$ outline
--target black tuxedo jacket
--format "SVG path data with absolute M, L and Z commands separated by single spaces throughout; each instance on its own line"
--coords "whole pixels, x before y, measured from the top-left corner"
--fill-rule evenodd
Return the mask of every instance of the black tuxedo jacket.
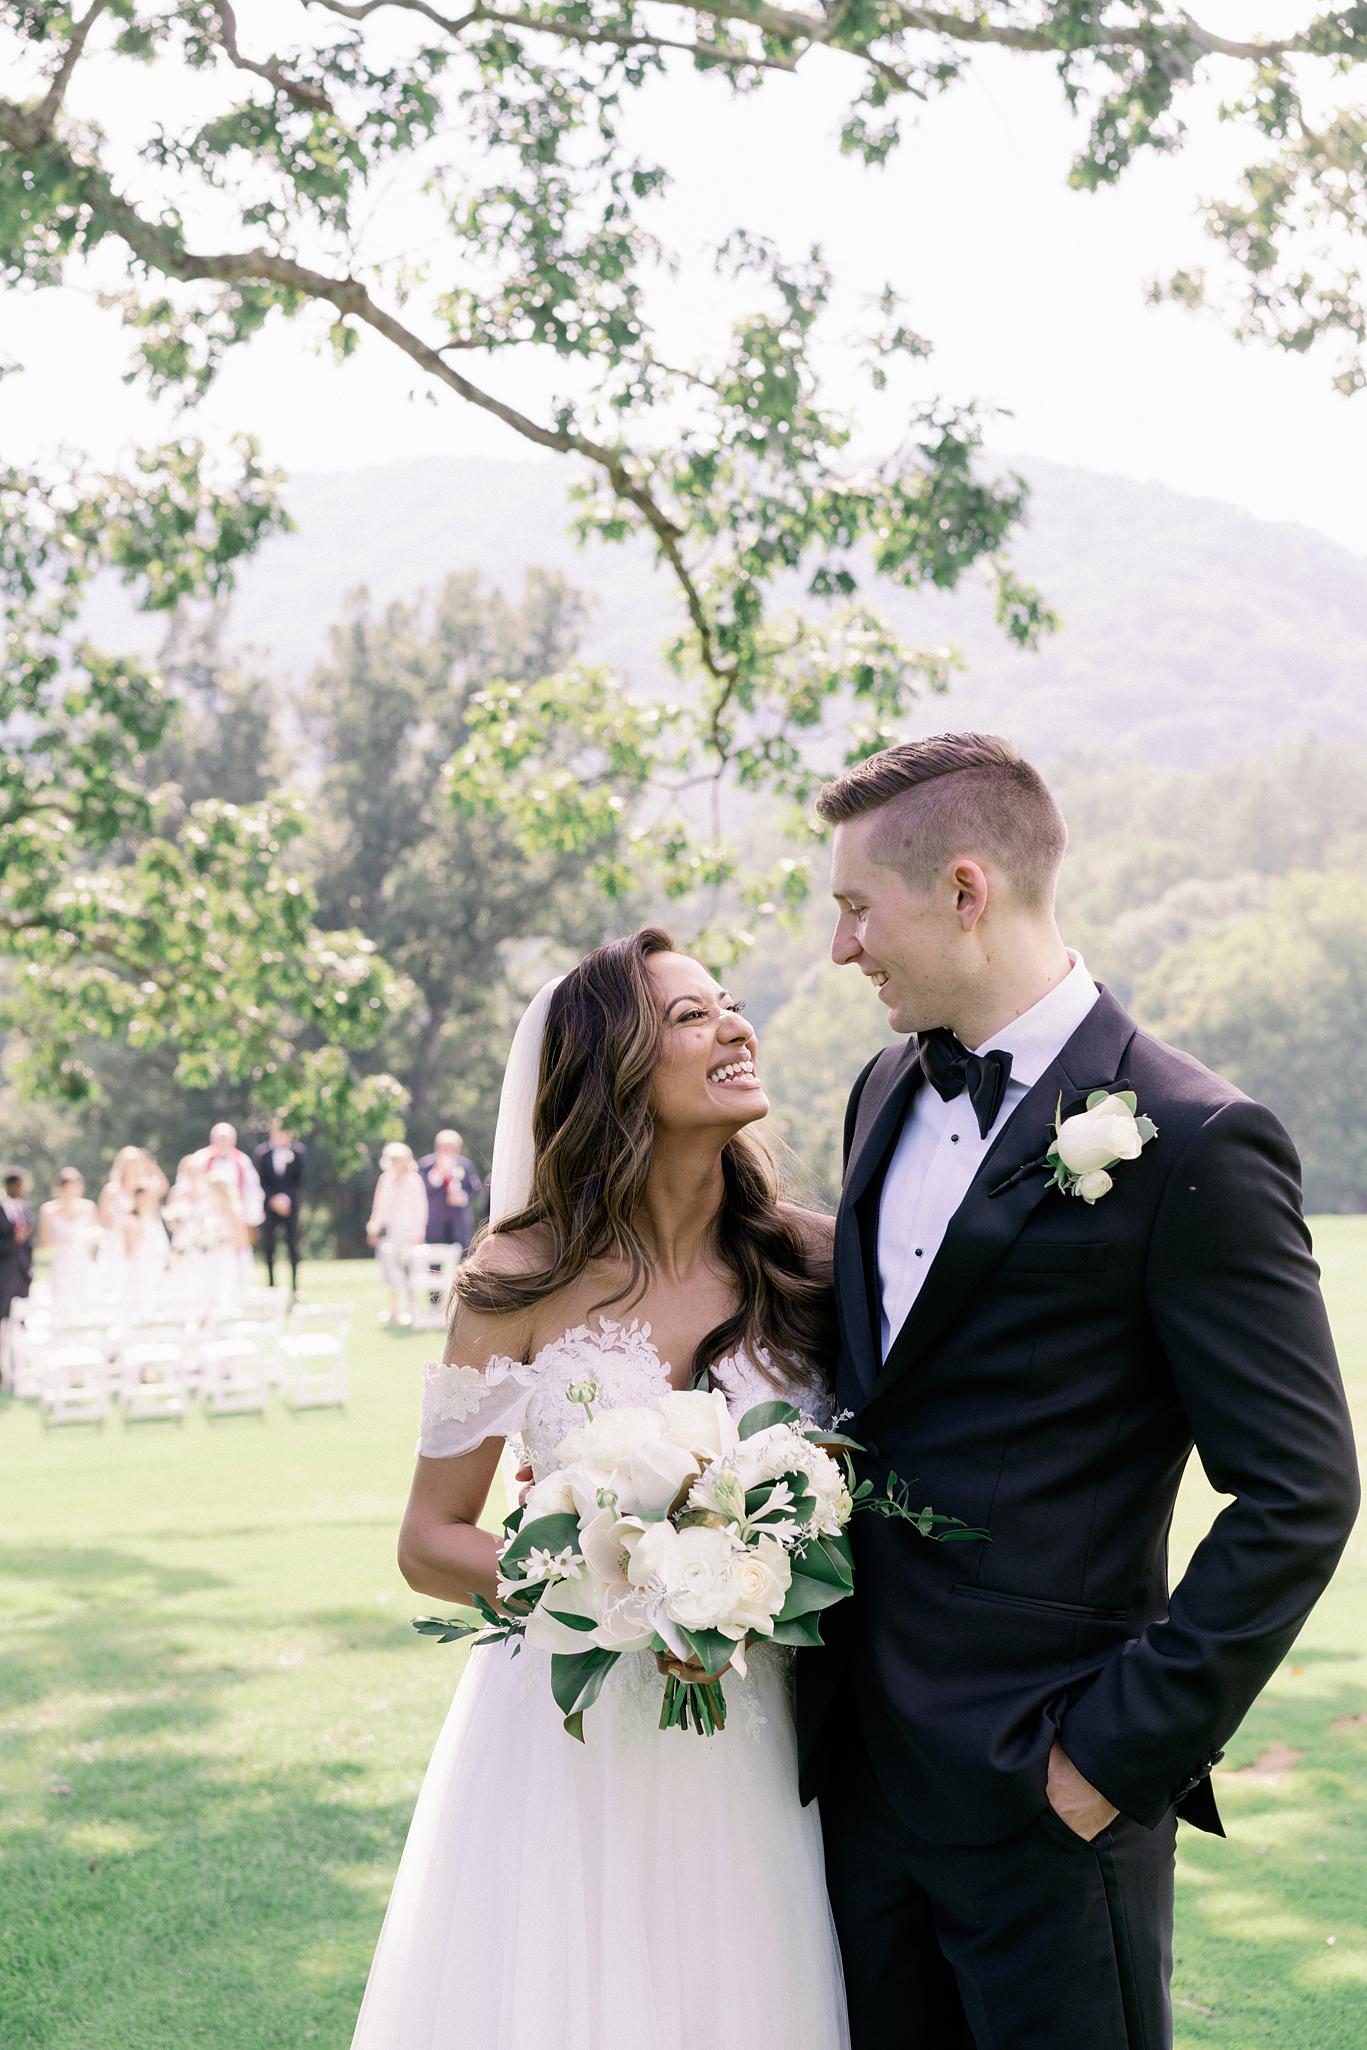
M 846 1120 L 846 1182 L 837 1220 L 838 1400 L 866 1448 L 856 1467 L 881 1488 L 893 1472 L 912 1483 L 913 1498 L 991 1531 L 989 1543 L 928 1543 L 905 1524 L 862 1513 L 853 1522 L 856 1596 L 822 1616 L 828 1648 L 799 1655 L 798 1713 L 804 1792 L 838 1801 L 841 1753 L 856 1723 L 886 1796 L 914 1832 L 937 1841 L 987 1844 L 1016 1831 L 1044 1807 L 1047 1755 L 1056 1734 L 1078 1767 L 1124 1814 L 1153 1827 L 1171 1806 L 1205 1828 L 1220 1829 L 1207 1774 L 1329 1579 L 1356 1516 L 1359 1486 L 1347 1408 L 1301 1208 L 1298 1158 L 1274 1116 L 1199 1065 L 1138 1029 L 1117 1000 L 1106 992 L 997 1135 L 884 1362 L 879 1363 L 876 1240 L 881 1182 L 921 1076 L 915 1040 L 877 1055 L 856 1082 Z M 1116 1166 L 1111 1191 L 1092 1207 L 1062 1193 L 1040 1167 L 1061 1093 L 1065 1116 L 1101 1086 L 1130 1087 L 1159 1130 L 1137 1160 Z M 1231 1498 L 1169 1596 L 1166 1552 L 1174 1495 L 1194 1444 L 1213 1486 Z
M 253 1158 L 265 1199 L 280 1194 L 288 1196 L 297 1211 L 304 1180 L 306 1161 L 306 1148 L 297 1141 L 291 1141 L 290 1157 L 286 1162 L 282 1173 L 277 1175 L 273 1160 L 273 1148 L 268 1142 L 259 1146 L 254 1150 Z
M 33 1213 L 28 1205 L 22 1206 L 25 1220 L 29 1225 L 29 1236 L 22 1243 L 17 1237 L 13 1222 L 4 1207 L 0 1204 L 0 1306 L 0 1315 L 6 1315 L 10 1301 L 29 1292 L 33 1267 Z

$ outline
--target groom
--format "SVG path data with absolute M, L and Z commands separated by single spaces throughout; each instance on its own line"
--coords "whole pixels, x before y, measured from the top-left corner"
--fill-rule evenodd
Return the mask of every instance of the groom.
M 907 1046 L 885 1049 L 860 1074 L 849 1102 L 835 1255 L 841 1334 L 837 1392 L 870 1479 L 905 1478 L 921 1502 L 990 1530 L 990 1542 L 928 1544 L 901 1521 L 857 1520 L 857 1597 L 823 1618 L 830 1649 L 798 1661 L 804 1797 L 821 1793 L 829 1879 L 846 1969 L 855 2050 L 1163 2050 L 1169 2043 L 1175 1818 L 1222 1834 L 1208 1773 L 1328 1582 L 1357 1512 L 1358 1486 L 1348 1414 L 1301 1210 L 1298 1159 L 1276 1118 L 1203 1067 L 1145 1034 L 1062 943 L 1053 908 L 1067 828 L 1039 774 L 1000 738 L 964 733 L 890 747 L 823 789 L 817 810 L 833 829 L 834 959 L 869 976 Z M 1170 1596 L 1165 1551 L 1174 1498 L 1192 1447 L 1226 1503 Z M 1055 1128 L 1100 1092 L 1130 1093 L 1067 1145 L 1087 1194 L 1062 1189 L 1045 1159 Z

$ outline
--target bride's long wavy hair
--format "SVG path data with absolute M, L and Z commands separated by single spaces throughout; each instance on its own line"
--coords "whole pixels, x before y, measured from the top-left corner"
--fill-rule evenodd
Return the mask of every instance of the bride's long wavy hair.
M 662 1045 L 663 1023 L 648 966 L 651 957 L 678 950 L 663 928 L 649 927 L 592 951 L 561 982 L 550 999 L 534 1115 L 534 1181 L 528 1206 L 487 1229 L 493 1236 L 536 1228 L 547 1249 L 545 1261 L 518 1274 L 495 1273 L 474 1262 L 457 1270 L 453 1302 L 484 1313 L 513 1314 L 571 1285 L 597 1260 L 614 1259 L 626 1270 L 622 1286 L 592 1306 L 596 1310 L 639 1302 L 648 1287 L 652 1260 L 638 1225 L 655 1147 L 650 1083 Z M 779 1175 L 766 1144 L 750 1126 L 729 1138 L 722 1151 L 723 1197 L 714 1226 L 715 1252 L 736 1277 L 738 1309 L 701 1339 L 691 1364 L 694 1379 L 741 1348 L 762 1371 L 766 1354 L 776 1380 L 816 1385 L 828 1373 L 834 1342 L 831 1277 L 779 1206 Z

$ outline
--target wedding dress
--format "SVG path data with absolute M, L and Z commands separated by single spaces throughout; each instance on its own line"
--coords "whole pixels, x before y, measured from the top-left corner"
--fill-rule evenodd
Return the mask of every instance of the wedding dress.
M 474 1647 L 421 1790 L 353 2040 L 353 2050 L 695 2050 L 846 2050 L 848 2039 L 839 1958 L 825 1890 L 819 1818 L 799 1803 L 789 1654 L 773 1646 L 750 1651 L 748 1678 L 727 1674 L 728 1725 L 714 1736 L 657 1728 L 663 1681 L 649 1652 L 623 1656 L 585 1717 L 583 1745 L 566 1735 L 550 1692 L 548 1654 L 498 1645 Z M 492 1436 L 514 1438 L 538 1477 L 553 1466 L 555 1448 L 585 1414 L 566 1391 L 591 1378 L 598 1407 L 655 1404 L 671 1384 L 646 1324 L 601 1319 L 555 1338 L 531 1360 L 427 1368 L 419 1450 L 428 1457 L 458 1456 Z M 740 1355 L 713 1370 L 736 1414 L 781 1392 Z

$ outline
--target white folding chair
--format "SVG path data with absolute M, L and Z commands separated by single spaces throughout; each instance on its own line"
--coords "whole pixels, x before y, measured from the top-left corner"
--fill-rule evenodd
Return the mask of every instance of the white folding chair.
M 314 1407 L 345 1406 L 348 1396 L 348 1348 L 352 1310 L 350 1305 L 295 1309 L 288 1326 L 277 1342 L 281 1397 L 292 1410 Z
M 187 1387 L 183 1375 L 185 1348 L 182 1343 L 162 1339 L 143 1342 L 127 1342 L 122 1349 L 119 1365 L 120 1400 L 127 1420 L 184 1419 L 188 1406 Z
M 34 1349 L 34 1366 L 41 1383 L 38 1399 L 44 1426 L 82 1422 L 96 1422 L 102 1427 L 110 1412 L 112 1372 L 106 1355 L 96 1347 L 52 1341 Z
M 421 1244 L 410 1250 L 407 1256 L 413 1307 L 413 1328 L 417 1330 L 445 1329 L 447 1310 L 453 1278 L 463 1250 L 460 1246 Z
M 259 1342 L 249 1337 L 213 1337 L 199 1347 L 200 1393 L 205 1412 L 213 1416 L 265 1412 L 269 1404 L 268 1354 Z

